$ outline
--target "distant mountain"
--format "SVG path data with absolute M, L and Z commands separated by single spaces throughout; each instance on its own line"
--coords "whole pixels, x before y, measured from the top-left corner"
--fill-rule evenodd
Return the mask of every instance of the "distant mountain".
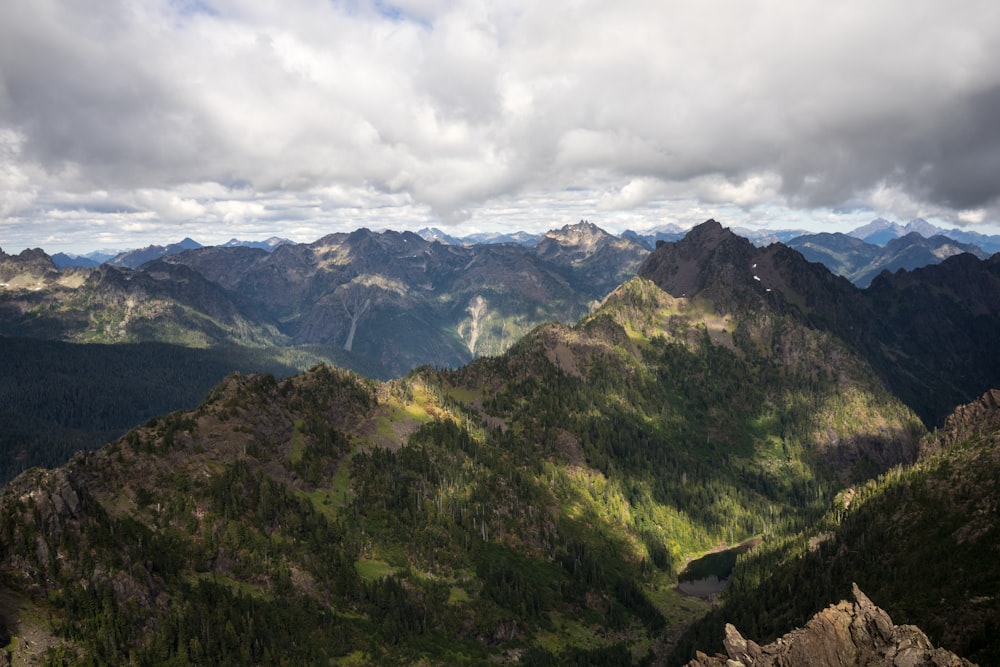
M 659 241 L 676 241 L 681 239 L 687 232 L 687 230 L 676 225 L 670 224 L 666 224 L 641 233 L 631 230 L 626 230 L 621 234 L 621 238 L 626 239 L 630 239 L 641 243 L 651 251 Z
M 849 279 L 859 271 L 860 267 L 865 267 L 872 263 L 882 250 L 880 246 L 866 242 L 856 237 L 841 233 L 820 233 L 799 236 L 789 240 L 786 245 L 799 251 L 808 261 L 822 263 L 832 272 Z
M 82 256 L 65 254 L 66 253 L 55 253 L 51 258 L 53 263 L 57 268 L 61 269 L 69 267 L 92 268 L 99 266 L 102 262 Z
M 179 242 L 165 246 L 152 245 L 141 249 L 126 251 L 117 255 L 106 262 L 111 265 L 121 267 L 136 268 L 150 261 L 189 250 L 204 247 L 188 237 Z
M 460 239 L 463 243 L 481 244 L 479 243 L 513 243 L 524 246 L 533 247 L 540 239 L 542 235 L 521 231 L 510 233 L 489 232 L 477 233 L 465 236 Z
M 122 253 L 120 250 L 108 249 L 103 249 L 80 255 L 81 257 L 95 261 L 101 264 L 106 262 L 116 256 Z
M 53 264 L 59 269 L 75 267 L 84 268 L 94 268 L 106 262 L 123 253 L 119 251 L 105 250 L 103 251 L 96 251 L 82 255 L 62 253 L 57 253 L 52 256 Z
M 985 260 L 989 255 L 976 246 L 957 242 L 945 236 L 939 235 L 926 238 L 914 230 L 899 238 L 890 240 L 878 255 L 857 270 L 849 277 L 854 283 L 863 288 L 868 286 L 875 277 L 884 271 L 893 272 L 900 270 L 911 270 L 939 263 L 949 257 L 964 253 L 968 253 Z
M 989 255 L 1000 251 L 1000 235 L 986 235 L 971 231 L 955 228 L 948 230 L 936 226 L 920 218 L 914 219 L 903 225 L 880 218 L 847 233 L 849 235 L 879 246 L 884 246 L 891 241 L 915 232 L 926 238 L 931 238 L 935 236 L 944 236 L 957 242 L 976 246 Z
M 279 246 L 292 243 L 290 240 L 274 236 L 262 241 L 245 241 L 233 238 L 226 242 L 220 247 L 246 247 L 262 249 L 266 251 L 271 252 Z
M 959 229 L 953 229 L 945 232 L 939 232 L 959 242 L 975 245 L 988 253 L 995 253 L 1000 252 L 1000 235 L 986 235 L 976 232 Z
M 618 238 L 608 233 L 593 223 L 583 221 L 574 225 L 567 225 L 560 229 L 547 232 L 534 247 L 536 254 L 542 259 L 567 268 L 572 273 L 576 283 L 590 285 L 591 292 L 602 296 L 635 274 L 635 270 L 648 254 L 648 249 L 642 244 L 627 238 Z
M 455 236 L 435 227 L 436 228 L 424 228 L 415 233 L 428 241 L 436 241 L 449 245 L 467 245 L 512 243 L 525 246 L 532 247 L 538 242 L 542 235 L 521 231 L 510 233 L 490 232 L 476 233 L 460 237 Z
M 877 245 L 885 245 L 889 240 L 900 237 L 906 233 L 905 228 L 897 223 L 882 218 L 878 218 L 868 223 L 847 233 L 849 235 L 865 241 L 865 242 Z
M 68 268 L 60 271 L 42 250 L 24 251 L 17 258 L 0 257 L 0 282 L 5 283 L 0 294 L 0 335 L 21 336 L 53 340 L 111 343 L 150 341 L 173 343 L 196 347 L 224 344 L 257 345 L 276 342 L 274 332 L 258 318 L 251 304 L 211 282 L 185 266 L 165 263 L 159 260 L 147 262 L 141 271 L 104 264 L 95 269 Z
M 465 239 L 451 235 L 437 228 L 423 228 L 416 232 L 417 235 L 426 240 L 431 242 L 436 241 L 449 245 L 462 245 L 466 243 Z
M 848 235 L 858 238 L 877 245 L 884 245 L 889 241 L 915 232 L 926 238 L 948 233 L 945 229 L 938 227 L 921 218 L 915 218 L 903 225 L 881 218 L 877 218 L 870 222 L 849 232 Z
M 27 290 L 36 291 L 50 283 L 58 281 L 60 274 L 47 254 L 39 248 L 26 249 L 17 255 L 9 255 L 0 250 L 0 287 L 9 290 Z
M 656 247 L 656 243 L 662 241 L 673 242 L 682 239 L 689 230 L 672 224 L 667 224 L 642 233 L 631 230 L 627 230 L 622 233 L 621 237 L 640 241 L 651 250 Z M 753 229 L 738 227 L 733 228 L 733 232 L 749 240 L 756 245 L 760 246 L 778 242 L 783 242 L 806 233 L 801 230 L 787 230 Z
M 799 236 L 788 241 L 787 245 L 798 250 L 810 261 L 822 263 L 835 273 L 844 276 L 860 287 L 867 287 L 876 276 L 886 269 L 891 272 L 901 269 L 910 270 L 941 262 L 948 257 L 965 252 L 973 254 L 983 260 L 989 255 L 976 246 L 960 243 L 942 235 L 926 238 L 915 230 L 900 237 L 889 240 L 883 247 L 845 234 L 818 234 Z
M 806 233 L 804 230 L 784 230 L 760 229 L 750 229 L 742 227 L 734 227 L 731 231 L 751 241 L 754 245 L 761 246 L 765 246 L 774 243 L 786 243 L 790 240 Z
M 379 376 L 399 375 L 421 364 L 455 367 L 479 355 L 500 353 L 531 328 L 544 320 L 574 321 L 633 272 L 649 252 L 634 242 L 618 239 L 590 225 L 580 224 L 551 233 L 540 248 L 509 244 L 446 245 L 429 242 L 414 233 L 357 231 L 330 235 L 311 244 L 280 244 L 272 252 L 250 247 L 208 247 L 179 252 L 181 245 L 136 251 L 119 260 L 142 264 L 137 270 L 108 264 L 69 285 L 43 252 L 37 259 L 33 285 L 41 290 L 31 295 L 0 293 L 0 333 L 78 341 L 105 342 L 159 341 L 198 346 L 228 344 L 253 345 L 335 345 L 348 353 L 347 363 L 358 370 L 381 369 Z

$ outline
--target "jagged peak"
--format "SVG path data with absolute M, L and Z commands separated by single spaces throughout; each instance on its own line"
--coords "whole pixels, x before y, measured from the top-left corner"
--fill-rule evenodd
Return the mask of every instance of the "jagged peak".
M 29 248 L 31 249 L 26 249 L 19 253 L 18 258 L 24 261 L 51 261 L 49 256 L 42 248 Z
M 879 232 L 892 231 L 894 234 L 900 232 L 903 228 L 896 223 L 880 217 L 864 225 L 851 230 L 848 235 L 860 238 L 865 238 Z
M 580 220 L 578 223 L 568 224 L 557 230 L 551 230 L 546 233 L 544 237 L 559 241 L 568 240 L 571 242 L 578 242 L 583 239 L 592 239 L 612 236 L 599 226 L 587 220 Z
M 638 275 L 649 279 L 675 297 L 690 297 L 721 279 L 731 287 L 736 283 L 746 283 L 752 280 L 753 257 L 758 252 L 749 241 L 736 235 L 713 218 L 694 227 L 681 240 L 674 242 L 658 242 L 657 247 L 639 269 Z
M 881 667 L 908 665 L 915 667 L 946 665 L 950 667 L 971 667 L 972 663 L 942 648 L 935 648 L 922 630 L 912 625 L 895 625 L 887 612 L 875 605 L 856 584 L 852 584 L 853 602 L 843 601 L 818 613 L 801 628 L 795 629 L 772 643 L 762 646 L 746 638 L 731 624 L 726 624 L 723 644 L 727 655 L 709 656 L 699 651 L 687 667 L 776 667 L 780 665 L 808 665 L 838 667 L 860 666 Z
M 376 233 L 366 227 L 359 227 L 353 231 L 348 233 L 347 238 L 353 241 L 362 239 L 369 238 L 375 235 Z
M 731 237 L 736 236 L 732 231 L 713 218 L 710 218 L 704 222 L 692 227 L 684 239 L 696 242 L 703 242 L 711 240 L 719 240 Z

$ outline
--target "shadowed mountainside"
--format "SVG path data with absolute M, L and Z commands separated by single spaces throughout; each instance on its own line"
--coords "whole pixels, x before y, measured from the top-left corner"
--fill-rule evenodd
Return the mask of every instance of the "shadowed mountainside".
M 969 254 L 955 255 L 934 266 L 879 275 L 868 289 L 862 291 L 781 243 L 759 249 L 712 220 L 693 229 L 681 242 L 661 244 L 638 271 L 674 296 L 709 298 L 721 313 L 780 312 L 810 327 L 826 331 L 848 344 L 877 370 L 888 385 L 930 425 L 940 424 L 950 411 L 1000 383 L 1000 355 L 995 354 L 996 332 L 1000 330 L 1000 254 L 983 261 Z

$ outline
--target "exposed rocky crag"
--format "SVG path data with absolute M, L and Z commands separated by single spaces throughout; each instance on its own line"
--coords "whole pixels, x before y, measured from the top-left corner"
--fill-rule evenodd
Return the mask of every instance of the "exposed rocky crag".
M 965 440 L 982 437 L 1000 430 L 1000 389 L 991 389 L 976 401 L 959 407 L 946 419 L 943 427 L 926 438 L 921 447 L 921 456 L 926 456 Z
M 772 643 L 763 646 L 744 638 L 734 626 L 726 624 L 724 644 L 727 655 L 708 656 L 700 651 L 687 667 L 790 667 L 801 666 L 824 667 L 962 667 L 974 664 L 943 648 L 935 648 L 925 634 L 914 625 L 895 625 L 886 611 L 876 606 L 855 584 L 853 588 L 854 602 L 843 601 L 824 610 L 808 621 L 804 627 L 792 631 Z

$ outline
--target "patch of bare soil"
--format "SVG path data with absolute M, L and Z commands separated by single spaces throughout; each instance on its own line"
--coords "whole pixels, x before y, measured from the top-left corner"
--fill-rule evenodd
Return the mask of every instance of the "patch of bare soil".
M 11 636 L 10 643 L 0 651 L 9 652 L 11 667 L 18 667 L 42 664 L 47 651 L 67 642 L 52 633 L 47 613 L 21 594 L 0 587 L 0 614 Z

